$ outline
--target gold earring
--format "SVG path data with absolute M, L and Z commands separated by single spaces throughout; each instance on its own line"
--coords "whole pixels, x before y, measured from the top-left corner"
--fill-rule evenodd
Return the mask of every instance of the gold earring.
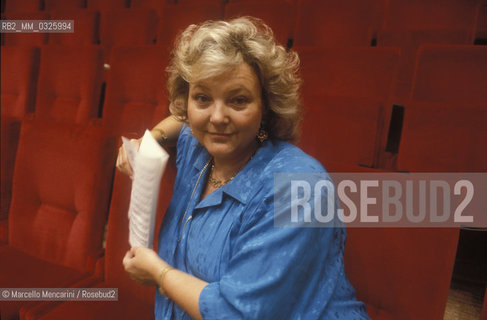
M 266 130 L 261 127 L 259 130 L 258 135 L 257 133 L 257 138 L 260 143 L 262 143 L 266 140 L 268 139 L 268 134 Z

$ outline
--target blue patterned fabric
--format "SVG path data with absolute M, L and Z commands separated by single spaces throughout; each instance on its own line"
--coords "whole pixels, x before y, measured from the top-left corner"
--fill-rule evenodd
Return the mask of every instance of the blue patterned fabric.
M 202 171 L 210 156 L 191 134 L 187 126 L 182 129 L 178 142 L 177 173 L 172 200 L 161 228 L 159 243 L 159 256 L 177 269 L 209 282 L 200 295 L 199 303 L 200 311 L 204 319 L 368 319 L 364 304 L 355 300 L 355 293 L 344 272 L 343 253 L 346 234 L 344 228 L 279 228 L 274 226 L 274 172 L 326 172 L 321 164 L 291 144 L 279 141 L 266 140 L 256 154 L 232 181 L 200 200 L 209 170 Z M 156 292 L 155 314 L 157 319 L 191 319 L 188 315 L 173 302 Z

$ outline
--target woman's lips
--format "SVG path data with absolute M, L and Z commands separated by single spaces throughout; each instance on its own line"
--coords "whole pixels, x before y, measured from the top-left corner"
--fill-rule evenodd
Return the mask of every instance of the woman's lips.
M 213 137 L 220 138 L 226 138 L 232 135 L 231 133 L 222 133 L 212 132 L 208 132 L 209 135 Z

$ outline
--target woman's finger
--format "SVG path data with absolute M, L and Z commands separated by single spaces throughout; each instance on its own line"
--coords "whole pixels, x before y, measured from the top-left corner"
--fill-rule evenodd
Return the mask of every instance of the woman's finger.
M 117 169 L 121 171 L 123 173 L 128 175 L 132 180 L 133 178 L 133 171 L 128 160 L 125 150 L 124 146 L 122 145 L 119 149 L 119 153 L 118 153 L 116 165 Z

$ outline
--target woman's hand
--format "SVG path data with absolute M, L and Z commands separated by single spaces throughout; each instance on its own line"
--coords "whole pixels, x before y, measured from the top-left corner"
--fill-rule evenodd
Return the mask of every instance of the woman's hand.
M 130 278 L 143 285 L 157 285 L 158 277 L 161 270 L 168 265 L 168 264 L 158 257 L 155 251 L 147 248 L 139 247 L 134 247 L 127 252 L 123 260 L 123 264 L 126 272 L 129 274 Z
M 182 126 L 183 128 L 184 121 L 179 119 L 176 117 L 171 115 L 166 118 L 160 122 L 151 130 L 151 134 L 153 135 L 154 139 L 160 143 L 164 142 L 164 146 L 170 147 L 175 145 L 179 136 Z M 128 160 L 126 151 L 123 145 L 119 149 L 116 166 L 122 173 L 126 174 L 133 179 L 133 169 L 130 165 Z M 143 138 L 138 139 L 132 139 L 131 142 L 135 142 L 139 147 Z
M 193 276 L 175 269 L 171 269 L 171 272 L 167 272 L 164 278 L 164 290 L 166 294 L 190 315 L 193 319 L 202 319 L 199 307 L 199 297 L 203 289 L 208 283 Z M 141 247 L 134 247 L 127 252 L 123 260 L 125 271 L 129 274 L 130 278 L 144 285 L 151 285 L 162 286 L 163 284 L 158 282 L 163 269 L 169 266 L 164 260 L 160 259 L 156 252 L 150 249 Z
M 128 159 L 126 151 L 123 144 L 122 145 L 119 149 L 118 158 L 117 156 L 116 166 L 118 170 L 127 175 L 132 179 L 133 179 L 133 170 Z M 141 142 L 143 138 L 138 138 L 140 139 L 132 139 L 129 141 L 136 143 L 140 147 Z

